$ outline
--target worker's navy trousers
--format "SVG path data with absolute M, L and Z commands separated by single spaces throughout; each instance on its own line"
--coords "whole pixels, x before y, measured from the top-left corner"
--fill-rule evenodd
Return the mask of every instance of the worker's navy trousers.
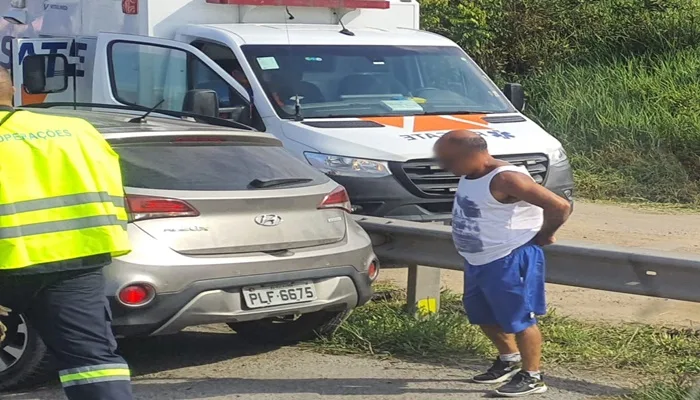
M 132 400 L 129 369 L 123 358 L 115 353 L 117 346 L 111 328 L 111 312 L 105 294 L 105 287 L 102 269 L 97 269 L 41 274 L 4 278 L 0 274 L 0 304 L 24 313 L 33 327 L 37 330 L 49 350 L 55 357 L 58 364 L 60 381 L 69 400 Z

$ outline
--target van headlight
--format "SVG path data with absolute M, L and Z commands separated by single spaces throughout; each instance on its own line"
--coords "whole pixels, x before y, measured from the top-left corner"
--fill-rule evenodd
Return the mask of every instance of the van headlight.
M 565 151 L 562 147 L 560 147 L 554 151 L 549 153 L 549 157 L 550 165 L 554 165 L 562 163 L 568 160 L 568 157 Z
M 330 176 L 369 177 L 382 177 L 392 175 L 387 162 L 371 160 L 350 157 L 304 152 L 305 157 L 310 164 L 324 173 Z

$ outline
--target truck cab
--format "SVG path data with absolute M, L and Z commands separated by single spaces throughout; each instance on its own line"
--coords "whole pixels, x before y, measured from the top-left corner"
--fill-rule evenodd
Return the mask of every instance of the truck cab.
M 17 104 L 64 101 L 83 103 L 119 104 L 217 115 L 276 135 L 293 155 L 326 173 L 349 190 L 355 213 L 419 221 L 448 220 L 459 178 L 441 169 L 432 156 L 433 143 L 448 130 L 468 129 L 485 137 L 492 155 L 528 169 L 534 179 L 572 202 L 573 182 L 570 164 L 559 141 L 521 113 L 525 103 L 521 87 L 513 83 L 501 91 L 462 49 L 445 37 L 419 30 L 419 6 L 415 0 L 123 0 L 44 1 L 44 8 L 26 9 L 42 17 L 42 24 L 33 23 L 38 17 L 27 16 L 25 34 L 6 35 L 2 47 L 14 74 Z M 55 22 L 61 15 L 64 23 Z

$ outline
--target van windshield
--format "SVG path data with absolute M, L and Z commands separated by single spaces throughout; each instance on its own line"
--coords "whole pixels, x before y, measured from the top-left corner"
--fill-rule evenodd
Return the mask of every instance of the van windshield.
M 304 118 L 317 118 L 466 113 L 507 113 L 516 111 L 501 92 L 463 51 L 457 47 L 399 46 L 282 45 L 243 45 L 243 52 L 280 117 L 294 118 L 297 95 Z

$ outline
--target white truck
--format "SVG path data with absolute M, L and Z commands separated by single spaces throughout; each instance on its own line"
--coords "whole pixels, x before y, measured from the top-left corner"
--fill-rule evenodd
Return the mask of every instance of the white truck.
M 0 0 L 2 42 L 0 64 L 13 72 L 16 105 L 63 102 L 92 103 L 185 112 L 232 119 L 276 135 L 293 154 L 330 175 L 349 190 L 356 213 L 420 221 L 442 220 L 451 218 L 451 204 L 459 178 L 441 169 L 432 157 L 433 143 L 448 130 L 468 129 L 485 136 L 492 154 L 515 164 L 526 166 L 535 180 L 573 202 L 573 180 L 570 165 L 560 142 L 521 113 L 525 100 L 520 84 L 508 84 L 502 92 L 460 47 L 445 37 L 419 30 L 419 4 L 413 0 Z

